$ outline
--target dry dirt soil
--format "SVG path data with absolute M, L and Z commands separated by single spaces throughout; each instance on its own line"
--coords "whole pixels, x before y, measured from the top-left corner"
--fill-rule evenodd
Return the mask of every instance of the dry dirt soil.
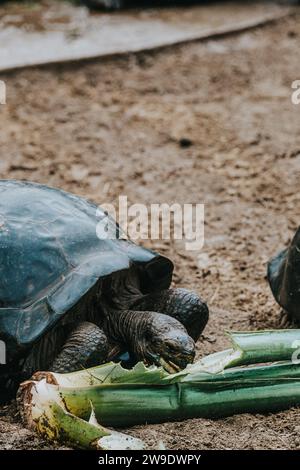
M 201 252 L 186 252 L 182 243 L 171 241 L 143 241 L 145 245 L 164 253 L 174 260 L 176 268 L 173 284 L 197 290 L 209 304 L 211 312 L 209 324 L 197 346 L 199 356 L 225 347 L 224 331 L 230 329 L 252 329 L 277 328 L 282 325 L 282 316 L 272 297 L 265 278 L 267 259 L 289 241 L 299 222 L 300 210 L 300 107 L 291 103 L 291 83 L 300 77 L 300 15 L 272 25 L 216 41 L 200 42 L 167 49 L 159 52 L 126 56 L 73 66 L 63 66 L 14 72 L 0 77 L 6 80 L 8 88 L 7 105 L 0 108 L 0 177 L 26 179 L 53 185 L 91 198 L 99 203 L 117 201 L 118 194 L 127 195 L 130 203 L 206 203 L 205 245 Z M 128 432 L 146 439 L 151 447 L 161 438 L 169 449 L 300 449 L 300 410 L 294 409 L 276 414 L 262 415 L 241 415 L 219 420 L 196 419 L 183 422 L 131 428 Z M 13 403 L 0 410 L 0 448 L 36 449 L 50 446 L 22 428 Z

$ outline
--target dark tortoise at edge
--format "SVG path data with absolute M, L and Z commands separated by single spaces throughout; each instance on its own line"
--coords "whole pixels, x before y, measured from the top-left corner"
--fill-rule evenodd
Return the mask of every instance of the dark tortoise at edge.
M 17 385 L 19 381 L 31 376 L 36 370 L 49 370 L 63 373 L 97 365 L 112 360 L 116 360 L 126 351 L 135 361 L 142 360 L 146 363 L 160 364 L 170 372 L 183 368 L 195 358 L 195 344 L 208 320 L 208 308 L 196 293 L 183 289 L 170 288 L 174 264 L 169 259 L 139 246 L 126 239 L 114 220 L 110 217 L 105 237 L 100 239 L 96 229 L 99 223 L 99 207 L 83 198 L 46 186 L 28 182 L 0 180 L 0 340 L 6 343 L 7 353 L 6 365 L 0 365 L 0 390 Z
M 288 248 L 285 249 L 279 253 L 269 261 L 267 276 L 273 294 L 276 300 L 279 304 L 288 314 L 291 320 L 300 325 L 300 226 L 295 235 Z

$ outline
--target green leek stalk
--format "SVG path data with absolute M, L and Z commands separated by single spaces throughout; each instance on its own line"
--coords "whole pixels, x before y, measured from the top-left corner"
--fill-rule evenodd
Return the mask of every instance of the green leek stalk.
M 103 384 L 82 386 L 82 380 L 87 380 L 83 372 L 70 374 L 73 384 L 77 373 L 79 378 L 77 386 L 68 387 L 59 385 L 60 379 L 64 382 L 69 374 L 64 375 L 54 374 L 57 385 L 47 384 L 45 380 L 35 383 L 35 388 L 45 386 L 47 390 L 44 395 L 57 402 L 73 415 L 87 422 L 93 408 L 97 420 L 106 426 L 126 426 L 145 423 L 151 423 L 199 417 L 224 417 L 235 413 L 248 412 L 275 411 L 298 405 L 300 401 L 300 366 L 289 362 L 277 364 L 244 368 L 240 367 L 225 370 L 221 373 L 213 374 L 201 370 L 185 375 L 175 378 L 156 368 L 147 369 L 142 363 L 130 372 L 114 364 L 91 369 L 87 371 L 96 381 L 103 378 L 103 372 L 109 370 L 111 374 Z M 158 377 L 157 383 L 149 381 L 149 376 Z M 42 391 L 38 391 L 39 397 Z M 127 383 L 123 381 L 127 378 Z
M 62 442 L 73 447 L 84 449 L 107 450 L 141 450 L 145 448 L 144 442 L 139 439 L 111 430 L 106 429 L 97 422 L 92 403 L 89 403 L 89 416 L 86 421 L 68 411 L 58 385 L 48 384 L 45 378 L 38 381 L 28 381 L 23 383 L 20 388 L 17 396 L 17 400 L 23 420 L 27 427 L 37 432 L 43 437 L 51 441 Z M 47 378 L 49 381 L 51 374 L 47 372 Z
M 300 345 L 300 329 L 290 329 L 288 330 L 267 330 L 255 332 L 231 332 L 229 335 L 233 344 L 233 349 L 241 351 L 241 358 L 231 365 L 244 364 L 249 364 L 280 361 L 287 360 L 291 360 L 293 354 Z
M 265 330 L 253 332 L 233 332 L 227 333 L 232 344 L 232 348 L 206 356 L 199 362 L 202 368 L 211 372 L 218 372 L 223 370 L 223 369 L 236 366 L 271 362 L 291 360 L 293 355 L 300 346 L 300 329 L 292 329 L 288 330 Z M 200 367 L 197 364 L 196 368 Z
M 169 374 L 161 368 L 147 367 L 140 363 L 130 370 L 125 370 L 118 364 L 112 363 L 69 374 L 37 373 L 32 380 L 22 385 L 19 395 L 19 401 L 25 422 L 50 438 L 62 440 L 68 438 L 76 447 L 91 448 L 142 448 L 144 443 L 127 436 L 113 438 L 113 432 L 99 425 L 110 426 L 126 426 L 145 423 L 156 423 L 165 421 L 199 417 L 212 418 L 247 412 L 266 412 L 284 409 L 300 404 L 300 365 L 291 360 L 300 343 L 300 330 L 284 330 L 247 333 L 230 333 L 233 348 L 207 356 L 200 361 L 175 374 Z M 264 362 L 285 361 L 280 363 L 264 364 Z M 90 419 L 91 413 L 95 420 Z
M 218 374 L 210 374 L 202 372 L 185 376 L 173 384 L 166 380 L 164 384 L 113 383 L 73 388 L 59 387 L 60 393 L 67 408 L 70 412 L 84 419 L 88 419 L 90 411 L 90 403 L 92 403 L 97 418 L 103 425 L 112 426 L 126 426 L 147 423 L 153 423 L 199 417 L 224 417 L 235 413 L 269 411 L 279 410 L 298 405 L 300 401 L 300 366 L 287 363 L 275 365 L 246 368 L 231 369 Z

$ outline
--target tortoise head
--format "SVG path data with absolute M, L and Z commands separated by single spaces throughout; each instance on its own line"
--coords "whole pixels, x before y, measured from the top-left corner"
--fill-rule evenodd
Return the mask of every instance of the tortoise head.
M 140 343 L 140 348 L 139 355 L 148 363 L 152 363 L 163 366 L 168 372 L 173 373 L 185 368 L 188 364 L 193 362 L 195 355 L 195 344 L 193 340 L 188 334 L 185 328 L 180 322 L 173 318 L 163 314 L 158 313 L 151 316 L 151 320 L 147 325 L 143 333 L 143 337 Z

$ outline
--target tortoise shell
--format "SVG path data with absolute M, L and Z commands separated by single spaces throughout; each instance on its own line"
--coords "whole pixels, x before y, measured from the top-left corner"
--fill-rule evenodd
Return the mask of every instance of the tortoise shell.
M 0 339 L 6 342 L 8 363 L 25 348 L 26 349 L 57 323 L 100 279 L 121 270 L 127 270 L 135 263 L 140 274 L 141 290 L 145 293 L 169 287 L 172 278 L 173 266 L 172 262 L 156 253 L 138 246 L 126 238 L 114 220 L 92 202 L 61 190 L 30 182 L 10 180 L 0 180 Z M 98 228 L 101 218 L 109 221 L 101 238 Z

